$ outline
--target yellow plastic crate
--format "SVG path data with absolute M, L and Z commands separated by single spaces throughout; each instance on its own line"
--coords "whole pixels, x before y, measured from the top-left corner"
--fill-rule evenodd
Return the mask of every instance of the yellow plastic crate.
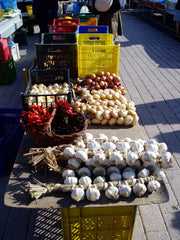
M 63 234 L 63 239 L 68 240 L 85 240 L 89 239 L 94 240 L 128 240 L 132 239 L 132 235 L 136 213 L 136 206 L 123 206 L 121 207 L 108 207 L 86 208 L 65 208 L 61 209 L 61 219 Z
M 119 66 L 120 46 L 121 45 L 107 45 L 109 46 L 103 45 L 94 45 L 96 46 L 86 45 L 88 46 L 77 45 L 78 71 L 78 77 L 83 78 L 88 74 L 93 73 L 97 74 L 101 71 L 109 72 L 114 73 L 118 75 Z
M 92 17 L 90 18 L 85 22 L 80 22 L 80 25 L 92 25 L 97 26 L 97 22 L 98 22 L 96 17 Z
M 77 44 L 82 45 L 114 45 L 113 40 L 113 34 L 109 33 L 104 33 L 106 34 L 100 33 L 80 33 L 76 35 Z

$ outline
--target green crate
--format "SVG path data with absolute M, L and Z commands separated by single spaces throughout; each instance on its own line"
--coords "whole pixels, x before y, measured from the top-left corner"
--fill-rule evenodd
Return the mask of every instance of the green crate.
M 105 207 L 83 208 L 61 208 L 61 219 L 63 234 L 63 239 L 70 240 L 78 240 L 76 239 L 85 240 L 89 239 L 94 240 L 128 240 L 132 239 L 132 235 L 136 213 L 136 206 L 123 206 L 119 207 Z
M 91 13 L 73 13 L 72 16 L 72 18 L 79 18 L 80 20 L 80 22 L 87 22 L 90 18 L 94 18 L 96 16 Z
M 37 57 L 37 61 L 38 69 L 49 69 L 66 68 L 70 70 L 70 75 L 71 79 L 72 77 L 76 78 L 77 76 L 77 43 L 73 43 L 69 44 L 36 44 Z
M 14 61 L 12 56 L 11 58 L 8 62 L 4 62 L 0 64 L 0 84 L 9 84 L 13 82 L 16 75 L 16 71 Z

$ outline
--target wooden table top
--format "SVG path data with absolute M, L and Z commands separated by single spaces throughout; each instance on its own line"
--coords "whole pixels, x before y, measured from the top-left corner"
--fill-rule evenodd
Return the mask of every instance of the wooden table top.
M 62 183 L 62 180 L 60 174 L 48 171 L 45 177 L 44 171 L 40 172 L 35 172 L 35 169 L 28 162 L 28 158 L 23 156 L 23 152 L 28 152 L 31 147 L 35 147 L 28 135 L 24 135 L 21 146 L 18 153 L 9 181 L 4 198 L 4 202 L 6 206 L 20 208 L 68 208 L 79 207 L 77 208 L 86 207 L 107 207 L 140 205 L 158 203 L 163 203 L 169 201 L 169 195 L 165 185 L 163 181 L 160 182 L 161 186 L 159 190 L 155 193 L 151 194 L 146 194 L 142 197 L 134 197 L 132 193 L 130 197 L 125 199 L 121 198 L 115 201 L 107 199 L 102 191 L 99 201 L 93 202 L 89 202 L 87 199 L 77 203 L 70 198 L 70 193 L 66 193 L 58 192 L 51 194 L 45 196 L 37 200 L 32 200 L 29 194 L 24 191 L 24 186 L 29 182 L 33 182 L 33 178 L 37 179 L 44 183 Z M 124 137 L 128 137 L 132 139 L 145 139 L 141 127 L 137 125 L 133 127 L 107 127 L 90 126 L 86 132 L 92 132 L 95 138 L 99 133 L 105 133 L 108 137 L 112 136 L 116 136 L 120 139 L 123 139 Z

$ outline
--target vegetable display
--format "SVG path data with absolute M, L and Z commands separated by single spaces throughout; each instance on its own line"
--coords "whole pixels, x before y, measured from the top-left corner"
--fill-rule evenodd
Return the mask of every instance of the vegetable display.
M 28 183 L 26 189 L 31 195 L 31 197 L 37 199 L 46 193 L 57 191 L 70 192 L 73 200 L 78 202 L 84 200 L 85 198 L 90 201 L 97 201 L 101 196 L 102 191 L 107 198 L 113 200 L 130 197 L 132 194 L 136 197 L 142 197 L 146 193 L 150 194 L 158 190 L 161 186 L 160 181 L 165 178 L 165 169 L 170 168 L 173 162 L 172 154 L 168 150 L 166 143 L 158 143 L 155 139 L 143 140 L 141 139 L 133 140 L 129 138 L 119 139 L 115 136 L 109 138 L 103 134 L 99 134 L 96 138 L 90 133 L 85 133 L 81 140 L 75 141 L 75 144 L 60 145 L 52 148 L 30 149 L 29 153 L 24 154 L 30 157 L 29 163 L 36 167 L 37 170 L 38 167 L 47 166 L 49 169 L 59 173 L 62 177 L 61 183 L 43 184 L 39 182 L 36 184 Z

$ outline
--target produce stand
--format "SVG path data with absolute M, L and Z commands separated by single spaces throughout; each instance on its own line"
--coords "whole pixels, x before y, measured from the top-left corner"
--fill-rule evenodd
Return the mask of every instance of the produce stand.
M 22 154 L 34 146 L 28 135 L 24 135 L 22 143 L 17 156 L 15 164 L 13 168 L 6 191 L 4 200 L 6 205 L 10 207 L 23 208 L 60 208 L 61 210 L 62 224 L 64 239 L 84 239 L 90 237 L 93 239 L 131 239 L 133 230 L 136 210 L 137 206 L 145 204 L 160 203 L 168 202 L 169 196 L 165 184 L 161 180 L 161 187 L 153 194 L 145 194 L 142 198 L 130 196 L 129 198 L 117 200 L 108 200 L 103 194 L 97 202 L 90 202 L 86 200 L 79 202 L 74 202 L 68 193 L 57 192 L 36 200 L 32 200 L 28 194 L 24 192 L 23 188 L 29 181 L 33 181 L 34 178 L 44 183 L 52 182 L 56 183 L 61 181 L 61 178 L 59 174 L 52 172 L 48 172 L 46 176 L 44 171 L 40 172 L 36 172 L 32 166 L 28 163 L 28 159 Z M 86 130 L 96 136 L 101 132 L 109 136 L 116 136 L 120 139 L 127 137 L 134 139 L 145 139 L 140 126 L 138 124 L 133 127 L 101 126 L 102 127 L 92 125 Z M 118 236 L 118 238 L 114 238 L 113 236 Z

